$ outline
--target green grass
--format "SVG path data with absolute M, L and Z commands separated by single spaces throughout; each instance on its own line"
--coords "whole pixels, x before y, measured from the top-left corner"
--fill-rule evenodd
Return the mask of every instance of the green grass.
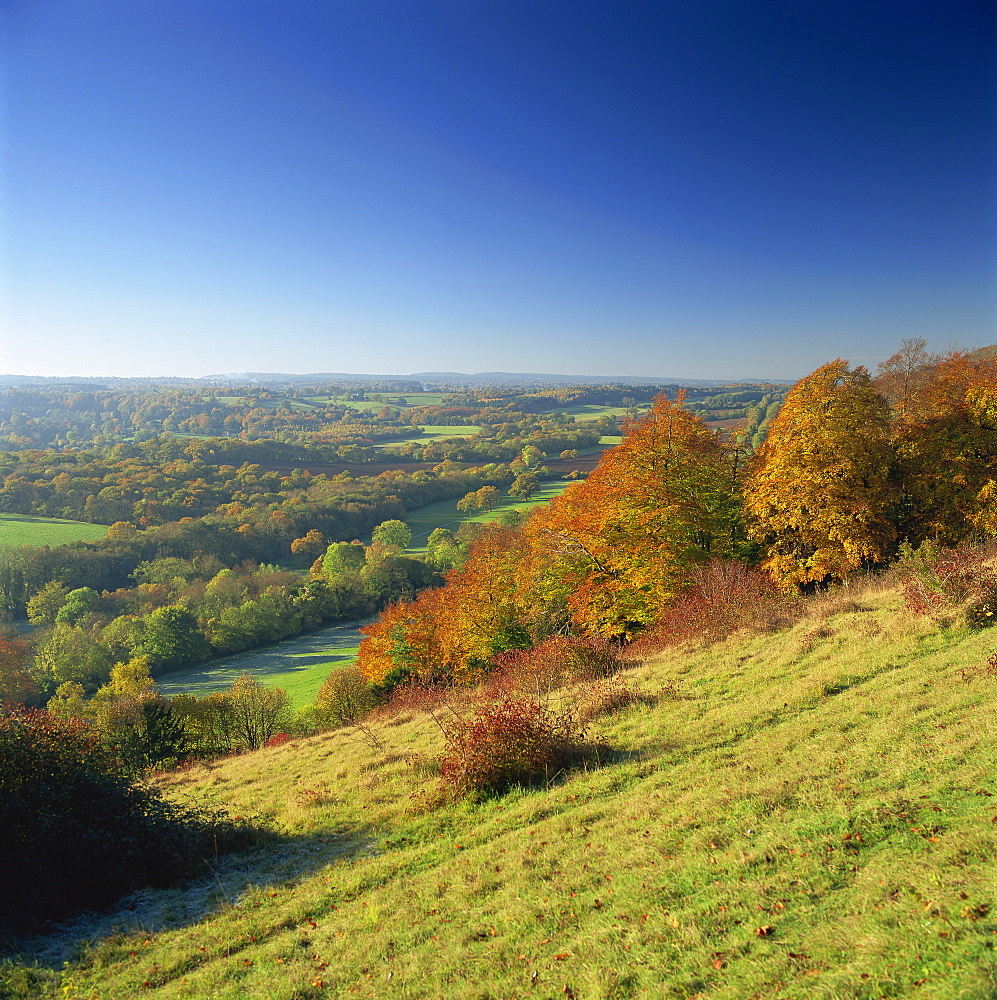
M 420 429 L 422 433 L 419 437 L 406 438 L 403 443 L 427 443 L 431 441 L 456 437 L 477 437 L 480 428 L 475 425 L 421 425 Z
M 405 520 L 413 532 L 413 541 L 408 551 L 413 552 L 425 551 L 426 538 L 437 527 L 447 527 L 455 531 L 463 521 L 488 522 L 496 519 L 507 511 L 527 512 L 558 495 L 569 485 L 565 479 L 543 484 L 530 501 L 517 501 L 504 495 L 500 504 L 491 512 L 468 515 L 456 509 L 460 498 L 433 503 L 406 513 Z
M 0 514 L 0 546 L 56 546 L 78 541 L 92 541 L 105 537 L 108 526 L 74 521 L 17 514 Z
M 592 404 L 581 404 L 574 406 L 559 408 L 558 412 L 563 412 L 573 416 L 580 422 L 594 420 L 603 416 L 624 417 L 632 412 L 631 408 L 608 406 L 603 406 Z M 647 403 L 640 403 L 635 408 L 638 413 L 645 413 L 649 411 L 651 405 Z
M 114 1000 L 137 997 L 230 1000 L 311 1000 L 323 997 L 473 1000 L 522 997 L 833 1000 L 992 998 L 997 988 L 997 867 L 997 756 L 992 738 L 997 679 L 962 680 L 957 669 L 984 662 L 997 637 L 912 621 L 892 591 L 873 588 L 822 601 L 807 618 L 777 634 L 741 637 L 707 649 L 682 649 L 659 656 L 629 672 L 645 701 L 600 721 L 590 734 L 605 745 L 599 765 L 556 778 L 543 788 L 431 808 L 425 802 L 442 736 L 432 719 L 413 710 L 372 723 L 378 744 L 351 728 L 204 766 L 163 780 L 169 794 L 260 816 L 286 836 L 286 844 L 255 856 L 221 862 L 211 878 L 177 890 L 146 890 L 109 914 L 89 917 L 25 948 L 24 959 L 38 962 L 40 980 L 20 997 Z
M 164 674 L 156 678 L 157 686 L 162 693 L 168 696 L 184 693 L 194 693 L 202 696 L 227 689 L 242 673 L 248 673 L 269 686 L 284 688 L 288 693 L 293 707 L 299 709 L 312 702 L 330 671 L 353 662 L 361 638 L 358 629 L 365 622 L 355 622 L 335 626 L 266 647 L 215 660 L 209 663 Z

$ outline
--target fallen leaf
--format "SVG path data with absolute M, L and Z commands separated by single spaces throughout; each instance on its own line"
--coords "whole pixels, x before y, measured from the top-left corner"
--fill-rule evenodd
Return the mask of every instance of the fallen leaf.
M 774 931 L 774 927 L 770 925 L 764 925 L 755 929 L 756 936 L 763 937 L 768 937 L 772 935 Z

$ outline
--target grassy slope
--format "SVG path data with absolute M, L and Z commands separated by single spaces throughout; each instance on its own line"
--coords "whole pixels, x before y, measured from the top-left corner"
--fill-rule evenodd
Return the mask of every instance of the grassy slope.
M 108 526 L 53 518 L 36 517 L 28 515 L 6 513 L 0 515 L 0 546 L 55 546 L 78 541 L 92 541 L 105 537 Z
M 182 894 L 142 894 L 131 909 L 76 928 L 94 939 L 114 923 L 123 929 L 64 974 L 66 1000 L 146 997 L 290 1000 L 327 996 L 385 998 L 758 998 L 994 997 L 995 867 L 997 812 L 993 732 L 997 679 L 963 682 L 956 668 L 982 663 L 997 643 L 994 633 L 945 632 L 909 618 L 892 592 L 875 590 L 824 603 L 814 615 L 780 634 L 736 639 L 704 651 L 668 652 L 631 673 L 650 700 L 600 721 L 595 734 L 610 747 L 602 764 L 542 789 L 427 810 L 422 796 L 433 780 L 425 760 L 442 742 L 432 720 L 413 712 L 377 724 L 382 747 L 369 746 L 356 730 L 344 730 L 205 767 L 166 781 L 172 793 L 263 815 L 289 837 L 287 845 Z M 37 954 L 58 969 L 67 935 Z M 189 899 L 212 910 L 202 918 Z

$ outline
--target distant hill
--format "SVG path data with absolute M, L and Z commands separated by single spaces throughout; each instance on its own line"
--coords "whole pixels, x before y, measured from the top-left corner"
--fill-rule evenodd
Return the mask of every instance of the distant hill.
M 250 372 L 230 372 L 189 378 L 173 377 L 55 377 L 0 374 L 0 387 L 78 387 L 82 389 L 168 386 L 256 386 L 290 388 L 298 386 L 340 384 L 374 387 L 383 391 L 410 392 L 428 388 L 470 388 L 489 385 L 509 387 L 613 386 L 686 386 L 707 387 L 740 384 L 792 384 L 793 380 L 777 379 L 762 380 L 694 379 L 663 377 L 593 375 L 587 376 L 540 373 L 485 372 L 472 374 L 456 372 L 425 372 L 406 375 L 383 375 L 329 372 L 301 374 Z

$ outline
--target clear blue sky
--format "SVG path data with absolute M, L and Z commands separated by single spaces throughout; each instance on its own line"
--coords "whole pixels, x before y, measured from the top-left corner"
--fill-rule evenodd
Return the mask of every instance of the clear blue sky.
M 232 371 L 323 372 L 512 371 L 717 378 L 798 377 L 838 355 L 873 367 L 907 336 L 925 336 L 933 349 L 997 342 L 997 155 L 997 16 L 984 0 L 799 0 L 0 0 L 0 100 L 3 327 L 0 372 L 47 375 L 196 375 Z

